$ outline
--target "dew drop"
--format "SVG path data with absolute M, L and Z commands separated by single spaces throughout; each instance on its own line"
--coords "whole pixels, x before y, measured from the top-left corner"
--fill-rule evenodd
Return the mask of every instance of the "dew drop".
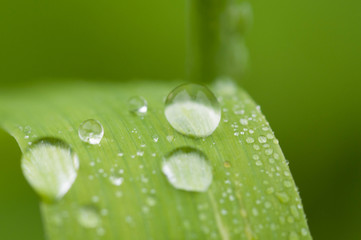
M 91 144 L 98 144 L 100 143 L 102 139 L 104 134 L 104 130 L 102 124 L 98 121 L 94 119 L 88 119 L 81 123 L 78 130 L 78 134 L 81 140 L 84 142 Z
M 254 216 L 258 216 L 259 214 L 258 210 L 256 209 L 258 208 L 254 208 L 252 209 L 252 213 Z
M 246 142 L 250 144 L 254 142 L 254 139 L 251 137 L 247 137 L 246 140 Z
M 269 133 L 268 133 L 266 137 L 269 139 L 273 139 L 274 138 L 273 134 Z
M 270 188 L 267 188 L 266 192 L 269 194 L 272 194 L 274 192 L 274 188 L 272 187 L 268 187 Z
M 79 209 L 79 210 L 77 218 L 80 225 L 84 227 L 85 228 L 93 228 L 98 227 L 101 221 L 100 218 L 98 211 L 95 207 L 91 206 L 84 206 Z
M 109 178 L 109 180 L 113 185 L 117 186 L 120 186 L 123 182 L 124 180 L 121 174 L 117 172 L 114 173 L 113 172 Z
M 213 175 L 211 167 L 205 155 L 200 151 L 196 149 L 188 147 L 183 147 L 177 149 L 173 151 L 164 158 L 162 164 L 162 169 L 163 173 L 167 176 L 168 180 L 172 186 L 178 189 L 189 191 L 202 192 L 206 192 L 212 182 Z
M 165 115 L 168 121 L 173 128 L 182 134 L 197 137 L 205 137 L 212 134 L 218 126 L 221 118 L 221 109 L 217 100 L 213 93 L 206 87 L 198 84 L 183 84 L 174 89 L 168 96 L 165 105 Z
M 288 195 L 286 193 L 280 192 L 282 193 L 276 193 L 277 198 L 278 198 L 281 203 L 286 203 L 290 201 L 288 200 L 290 200 Z
M 151 205 L 151 207 L 156 205 L 156 200 L 155 199 L 151 197 L 147 197 L 146 202 L 150 207 Z
M 253 147 L 255 150 L 260 150 L 260 146 L 256 144 L 254 144 Z
M 293 204 L 290 208 L 290 211 L 293 216 L 297 219 L 299 218 L 299 213 L 297 207 L 294 205 Z
M 61 140 L 53 138 L 44 138 L 34 143 L 24 154 L 22 158 L 21 165 L 24 176 L 37 193 L 46 201 L 52 201 L 61 199 L 69 190 L 76 179 L 79 166 L 79 161 L 77 155 L 72 150 L 69 145 Z
M 142 116 L 146 114 L 148 109 L 148 105 L 146 100 L 142 97 L 138 96 L 132 96 L 128 101 L 128 107 L 129 111 L 139 116 Z
M 262 162 L 258 160 L 257 162 L 256 160 L 256 165 L 259 166 L 263 165 Z
M 295 232 L 291 232 L 289 236 L 289 240 L 299 240 L 299 237 L 297 233 Z
M 302 236 L 307 236 L 308 234 L 308 230 L 306 228 L 302 228 L 301 231 Z
M 288 188 L 292 187 L 292 182 L 286 180 L 286 181 L 283 182 L 284 186 Z
M 244 125 L 248 125 L 248 120 L 243 118 L 241 118 L 240 121 L 241 124 Z
M 265 150 L 265 154 L 267 155 L 271 155 L 273 153 L 273 149 L 271 148 L 269 148 Z
M 266 143 L 267 142 L 267 138 L 264 136 L 259 136 L 258 139 L 259 142 L 262 143 Z

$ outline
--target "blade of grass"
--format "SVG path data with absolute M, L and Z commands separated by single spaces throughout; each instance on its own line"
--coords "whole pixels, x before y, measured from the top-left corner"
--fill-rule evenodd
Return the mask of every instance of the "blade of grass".
M 70 144 L 79 157 L 80 167 L 78 176 L 73 186 L 63 199 L 53 204 L 41 203 L 41 207 L 47 238 L 53 240 L 68 239 L 227 239 L 311 239 L 299 195 L 282 152 L 274 135 L 259 108 L 244 91 L 231 84 L 219 83 L 214 89 L 222 107 L 222 120 L 216 131 L 209 137 L 202 139 L 189 138 L 177 133 L 168 123 L 164 115 L 164 98 L 179 83 L 173 82 L 152 82 L 151 81 L 115 84 L 88 84 L 82 83 L 42 85 L 27 89 L 2 92 L 0 96 L 0 125 L 15 137 L 23 153 L 29 147 L 29 143 L 43 137 L 52 137 L 59 138 Z M 188 192 L 174 189 L 161 170 L 162 157 L 181 146 L 189 146 L 199 149 L 207 156 L 213 170 L 213 182 L 206 193 Z M 78 138 L 77 129 L 81 122 L 90 118 L 96 119 L 104 125 L 105 135 L 100 145 L 88 145 Z M 148 113 L 143 117 L 132 114 L 127 110 L 127 100 L 133 96 L 142 96 L 148 101 L 149 107 Z M 79 221 L 85 208 L 90 208 L 100 223 L 94 228 L 85 228 Z M 124 182 L 119 186 L 112 185 L 109 178 L 113 171 L 124 171 L 123 176 Z M 92 219 L 93 215 L 87 214 L 88 219 Z

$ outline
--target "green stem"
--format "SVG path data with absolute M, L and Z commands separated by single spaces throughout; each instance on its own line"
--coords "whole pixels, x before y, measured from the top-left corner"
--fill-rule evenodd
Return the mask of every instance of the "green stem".
M 244 43 L 244 34 L 251 22 L 252 16 L 250 5 L 242 0 L 187 0 L 187 74 L 188 80 L 198 82 L 209 82 L 221 77 L 229 77 L 239 81 L 245 69 L 248 55 Z

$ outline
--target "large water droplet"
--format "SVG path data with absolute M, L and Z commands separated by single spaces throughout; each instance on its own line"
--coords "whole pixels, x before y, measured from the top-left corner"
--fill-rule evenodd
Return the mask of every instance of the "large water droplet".
M 98 144 L 100 143 L 102 139 L 104 134 L 104 130 L 102 124 L 98 121 L 94 119 L 90 119 L 81 123 L 78 130 L 78 134 L 81 140 L 90 144 Z
M 174 129 L 183 134 L 196 137 L 206 137 L 213 133 L 219 124 L 221 117 L 221 110 L 218 101 L 212 92 L 204 86 L 196 84 L 183 84 L 173 90 L 168 96 L 166 100 L 165 115 L 170 124 Z
M 137 115 L 142 116 L 146 114 L 148 109 L 148 105 L 146 100 L 142 97 L 138 96 L 133 96 L 135 97 L 131 97 L 128 101 L 128 107 L 129 111 Z
M 58 139 L 48 138 L 44 138 L 34 143 L 23 155 L 21 165 L 24 176 L 37 193 L 46 201 L 53 201 L 62 198 L 68 191 L 77 177 L 77 173 L 79 166 L 79 161 L 77 155 L 73 152 L 68 144 Z
M 200 151 L 193 148 L 187 147 L 184 147 L 176 149 L 169 154 L 163 159 L 162 168 L 163 173 L 166 175 L 169 181 L 175 188 L 184 190 L 188 191 L 205 192 L 209 187 L 212 182 L 213 175 L 211 167 L 205 155 Z
M 93 228 L 97 227 L 100 223 L 101 222 L 100 217 L 98 211 L 95 207 L 91 206 L 84 206 L 79 209 L 79 210 L 77 218 L 80 225 L 81 225 L 86 228 Z

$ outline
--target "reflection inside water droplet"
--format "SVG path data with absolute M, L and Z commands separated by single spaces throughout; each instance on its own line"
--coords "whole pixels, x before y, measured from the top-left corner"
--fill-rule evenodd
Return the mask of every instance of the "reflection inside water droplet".
M 102 139 L 104 134 L 104 130 L 103 127 L 100 122 L 94 119 L 90 119 L 81 123 L 78 130 L 78 134 L 81 140 L 90 144 L 98 144 L 100 143 Z
M 71 150 L 70 146 L 61 140 L 52 138 L 44 138 L 34 143 L 23 155 L 21 165 L 24 176 L 37 193 L 46 201 L 53 201 L 62 198 L 68 191 L 77 177 L 77 173 L 79 166 L 79 161 L 77 155 Z
M 197 137 L 206 137 L 213 133 L 219 124 L 221 117 L 221 109 L 217 100 L 213 93 L 209 89 L 204 86 L 196 84 L 183 84 L 173 90 L 167 97 L 165 105 L 165 115 L 168 121 L 173 128 L 182 134 Z
M 188 147 L 183 147 L 177 149 L 173 151 L 169 154 L 163 159 L 162 168 L 163 173 L 166 175 L 171 185 L 178 189 L 189 191 L 204 192 L 208 189 L 212 181 L 213 176 L 211 167 L 205 155 L 200 151 L 196 149 Z

